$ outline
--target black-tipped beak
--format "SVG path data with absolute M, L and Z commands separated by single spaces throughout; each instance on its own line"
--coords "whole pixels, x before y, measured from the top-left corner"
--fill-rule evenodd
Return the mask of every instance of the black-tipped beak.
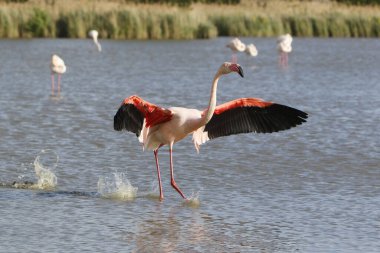
M 243 70 L 241 66 L 238 66 L 238 73 L 241 77 L 245 77 L 244 76 Z

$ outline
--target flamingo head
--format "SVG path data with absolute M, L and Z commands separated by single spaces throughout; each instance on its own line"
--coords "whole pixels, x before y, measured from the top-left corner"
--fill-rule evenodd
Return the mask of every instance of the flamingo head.
M 228 74 L 232 72 L 236 72 L 237 73 L 242 77 L 244 77 L 244 75 L 242 67 L 238 64 L 236 63 L 227 62 L 223 63 L 219 70 L 221 74 Z
M 99 34 L 97 30 L 91 30 L 90 32 L 89 30 L 88 36 L 94 39 L 96 38 L 97 39 L 98 38 L 98 34 Z

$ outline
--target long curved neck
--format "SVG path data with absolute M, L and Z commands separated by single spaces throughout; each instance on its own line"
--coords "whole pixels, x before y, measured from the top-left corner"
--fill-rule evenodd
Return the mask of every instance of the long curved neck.
M 209 102 L 208 108 L 206 109 L 204 114 L 202 117 L 202 125 L 204 125 L 208 123 L 211 119 L 214 113 L 216 106 L 216 97 L 218 81 L 221 75 L 220 71 L 218 71 L 215 76 L 213 80 Z

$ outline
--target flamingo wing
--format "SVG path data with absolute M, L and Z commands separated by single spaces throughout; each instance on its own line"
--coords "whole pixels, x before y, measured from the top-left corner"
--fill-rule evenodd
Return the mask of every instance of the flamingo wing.
M 206 125 L 203 131 L 207 133 L 209 139 L 235 134 L 252 132 L 263 133 L 270 133 L 285 130 L 301 124 L 306 121 L 308 116 L 305 112 L 283 105 L 271 102 L 267 102 L 257 98 L 241 98 L 223 104 L 216 107 L 214 114 L 210 121 Z
M 135 133 L 137 137 L 140 136 L 141 131 L 143 127 L 144 119 L 145 121 L 145 127 L 151 127 L 165 122 L 171 119 L 173 114 L 170 110 L 162 108 L 158 106 L 148 102 L 139 97 L 135 95 L 125 99 L 122 103 L 114 117 L 114 130 L 120 131 L 124 129 L 131 132 Z

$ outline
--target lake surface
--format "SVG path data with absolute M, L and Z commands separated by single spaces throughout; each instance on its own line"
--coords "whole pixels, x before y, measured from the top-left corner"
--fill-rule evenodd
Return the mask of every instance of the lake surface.
M 192 204 L 186 204 L 170 185 L 168 147 L 161 148 L 159 154 L 165 199 L 161 203 L 157 198 L 157 179 L 153 152 L 143 152 L 134 133 L 113 131 L 113 117 L 123 99 L 134 94 L 163 107 L 178 106 L 203 109 L 207 106 L 212 78 L 222 62 L 231 60 L 231 52 L 225 46 L 231 38 L 220 38 L 213 40 L 185 41 L 121 41 L 101 40 L 103 51 L 99 54 L 90 40 L 0 40 L 0 185 L 0 252 L 376 252 L 380 251 L 380 42 L 376 39 L 294 39 L 288 67 L 278 67 L 275 39 L 242 38 L 243 42 L 256 44 L 259 54 L 255 59 L 239 53 L 238 61 L 244 69 L 245 78 L 232 74 L 221 78 L 218 89 L 218 104 L 240 97 L 257 97 L 298 108 L 309 113 L 308 123 L 286 131 L 270 134 L 244 134 L 215 139 L 201 146 L 200 155 L 196 153 L 190 137 L 174 145 L 174 170 L 176 181 L 185 194 L 198 196 Z M 51 96 L 49 62 L 52 53 L 60 54 L 67 66 L 67 71 L 62 77 L 62 89 L 60 97 Z M 13 182 L 37 182 L 36 170 L 39 165 L 56 176 L 55 188 L 15 189 Z M 110 197 L 115 189 L 129 197 Z

